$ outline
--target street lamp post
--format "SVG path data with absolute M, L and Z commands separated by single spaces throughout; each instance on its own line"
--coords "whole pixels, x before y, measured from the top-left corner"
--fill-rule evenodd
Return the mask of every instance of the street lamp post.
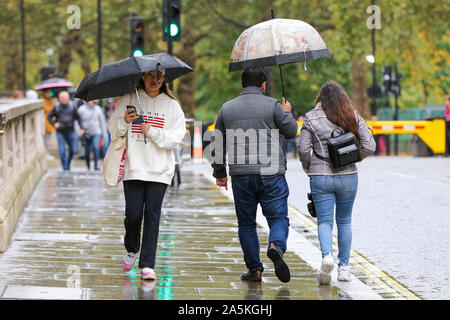
M 102 23 L 101 4 L 101 0 L 99 0 L 97 1 L 98 21 L 98 33 L 97 37 L 98 45 L 98 67 L 100 68 L 102 65 Z
M 98 46 L 98 68 L 100 69 L 102 65 L 102 23 L 101 4 L 101 0 L 98 0 L 97 2 L 98 22 L 98 32 L 97 36 Z M 104 105 L 103 104 L 103 99 L 100 99 L 99 102 L 100 106 Z
M 376 66 L 375 53 L 376 49 L 375 36 L 375 29 L 376 29 L 373 25 L 371 29 L 372 51 L 372 55 L 366 56 L 367 61 L 372 64 L 372 84 L 368 91 L 368 95 L 371 99 L 371 112 L 372 116 L 376 116 L 376 99 L 381 96 L 381 88 L 377 85 L 376 78 Z M 375 153 L 377 156 L 379 152 L 378 147 L 378 142 L 379 136 L 375 137 L 377 144 L 377 149 Z M 372 7 L 374 7 L 374 0 L 371 0 Z
M 24 0 L 20 0 L 20 8 L 21 28 L 21 37 L 22 57 L 22 85 L 24 92 L 27 88 L 26 87 L 26 59 L 25 38 L 25 27 L 24 4 Z

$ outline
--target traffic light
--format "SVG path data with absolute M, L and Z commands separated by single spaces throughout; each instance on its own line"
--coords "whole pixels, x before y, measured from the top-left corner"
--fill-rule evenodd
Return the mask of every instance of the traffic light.
M 401 89 L 400 80 L 403 76 L 403 74 L 399 72 L 398 71 L 398 65 L 399 64 L 395 63 L 394 68 L 394 76 L 392 79 L 393 87 L 392 89 L 393 93 L 400 97 L 401 94 Z
M 181 27 L 180 20 L 181 4 L 181 0 L 163 0 L 163 40 L 166 41 L 170 40 L 173 41 L 179 41 L 181 38 Z
M 144 19 L 140 17 L 136 16 L 136 13 L 132 13 L 132 15 L 130 19 L 130 25 L 131 29 L 130 30 L 131 52 L 131 56 L 143 56 L 144 54 Z
M 401 94 L 401 89 L 400 80 L 403 76 L 403 74 L 399 72 L 398 71 L 398 66 L 396 62 L 393 71 L 391 65 L 390 66 L 386 66 L 383 68 L 384 76 L 383 81 L 385 94 L 387 95 L 392 93 L 396 95 L 396 96 L 400 96 Z M 392 70 L 394 73 L 395 74 L 392 74 Z
M 384 76 L 383 79 L 384 90 L 386 95 L 390 95 L 388 94 L 391 93 L 392 87 L 392 67 L 390 66 L 385 66 L 383 69 Z

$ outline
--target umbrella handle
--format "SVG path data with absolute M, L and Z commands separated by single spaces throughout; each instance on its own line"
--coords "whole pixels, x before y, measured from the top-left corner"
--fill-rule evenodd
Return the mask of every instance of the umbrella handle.
M 280 76 L 282 89 L 282 93 L 283 97 L 287 100 L 287 97 L 285 93 L 284 83 L 283 78 L 281 65 L 279 65 Z

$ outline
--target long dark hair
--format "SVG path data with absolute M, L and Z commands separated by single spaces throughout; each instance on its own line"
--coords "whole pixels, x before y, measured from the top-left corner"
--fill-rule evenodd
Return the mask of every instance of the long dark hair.
M 333 81 L 328 81 L 321 89 L 316 99 L 316 104 L 320 102 L 329 121 L 342 128 L 347 132 L 351 132 L 355 135 L 358 145 L 360 145 L 360 137 L 358 131 L 358 120 L 356 116 L 356 112 L 347 94 L 341 85 Z

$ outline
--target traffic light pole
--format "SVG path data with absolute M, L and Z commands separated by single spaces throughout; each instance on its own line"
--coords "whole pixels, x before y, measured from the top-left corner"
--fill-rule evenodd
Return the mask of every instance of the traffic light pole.
M 395 99 L 395 106 L 394 117 L 394 121 L 397 121 L 398 119 L 398 93 L 396 92 L 394 93 Z M 398 155 L 398 137 L 397 133 L 394 137 L 394 154 L 397 155 Z
M 172 57 L 173 53 L 173 42 L 170 38 L 167 40 L 168 52 Z M 169 83 L 169 88 L 172 92 L 173 88 L 173 83 L 171 80 Z
M 398 119 L 398 97 L 400 94 L 400 77 L 401 77 L 398 71 L 398 64 L 396 61 L 394 67 L 395 81 L 395 89 L 394 91 L 395 103 L 394 120 L 397 121 Z M 395 155 L 398 155 L 398 135 L 395 135 L 394 140 L 394 151 Z

